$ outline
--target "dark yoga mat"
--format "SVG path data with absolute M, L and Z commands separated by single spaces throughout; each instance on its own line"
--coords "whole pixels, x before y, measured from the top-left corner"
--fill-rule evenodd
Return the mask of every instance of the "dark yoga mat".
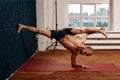
M 70 64 L 56 63 L 46 63 L 48 62 L 44 63 L 38 62 L 40 63 L 36 62 L 38 63 L 32 62 L 26 62 L 23 66 L 18 69 L 20 71 L 42 71 L 40 72 L 44 71 L 43 72 L 50 71 L 54 72 L 52 71 L 79 71 L 77 72 L 82 71 L 90 71 L 105 72 L 119 72 L 120 71 L 119 68 L 114 65 L 115 64 L 109 63 L 93 63 L 83 64 L 89 66 L 90 68 L 91 69 L 84 70 L 80 68 L 72 68 Z

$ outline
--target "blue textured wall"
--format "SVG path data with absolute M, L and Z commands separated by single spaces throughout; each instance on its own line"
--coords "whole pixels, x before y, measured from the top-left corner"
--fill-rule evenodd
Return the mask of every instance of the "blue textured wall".
M 11 73 L 12 73 L 19 67 L 27 60 L 31 57 L 36 50 L 37 48 L 37 43 L 35 34 L 31 32 L 26 30 L 21 30 L 23 31 L 19 34 L 16 33 L 18 27 L 18 23 L 34 26 L 36 26 L 36 4 L 35 0 L 0 0 L 0 80 L 4 80 L 9 77 Z

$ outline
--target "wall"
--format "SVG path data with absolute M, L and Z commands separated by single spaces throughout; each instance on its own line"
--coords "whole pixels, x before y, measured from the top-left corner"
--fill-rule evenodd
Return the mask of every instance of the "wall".
M 113 28 L 114 26 L 113 31 L 115 31 L 120 32 L 120 8 L 119 10 L 120 6 L 120 0 L 113 0 Z
M 56 13 L 55 9 L 56 11 L 55 6 L 55 0 L 36 0 L 37 17 L 37 27 L 42 29 L 46 29 L 48 27 L 50 29 L 56 29 L 56 25 L 55 27 L 56 23 L 56 15 L 55 11 Z M 67 1 L 63 0 L 57 0 L 57 19 L 58 29 L 59 29 L 65 26 L 65 11 L 64 9 L 65 3 Z M 40 35 L 38 35 L 38 48 L 39 50 L 43 50 L 44 51 L 48 45 L 49 47 L 50 43 L 51 45 L 53 41 L 52 41 L 44 36 Z
M 36 0 L 36 9 L 37 13 L 36 11 L 37 15 L 37 27 L 41 29 L 45 29 L 45 27 L 44 27 L 46 24 L 46 11 L 45 13 L 46 7 L 46 0 Z M 37 35 L 38 39 L 38 49 L 40 50 L 44 50 L 45 49 L 45 45 L 46 37 L 45 37 L 41 35 Z M 42 46 L 42 47 L 41 48 L 41 46 Z

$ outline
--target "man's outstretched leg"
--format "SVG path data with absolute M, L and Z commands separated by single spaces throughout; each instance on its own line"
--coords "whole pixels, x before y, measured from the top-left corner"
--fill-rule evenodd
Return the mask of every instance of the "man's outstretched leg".
M 83 29 L 72 29 L 72 31 L 71 32 L 75 34 L 79 34 L 86 33 L 90 34 L 97 33 L 101 33 L 103 35 L 107 38 L 108 38 L 104 28 L 97 29 L 93 28 L 95 29 L 91 28 L 87 28 Z
M 23 24 L 18 24 L 19 28 L 18 27 L 17 33 L 20 33 L 22 29 L 26 29 L 33 32 L 38 34 L 45 35 L 45 36 L 50 38 L 51 37 L 51 33 L 50 30 L 45 30 L 37 28 L 31 26 L 21 25 Z
M 17 33 L 20 33 L 22 29 L 26 29 L 36 33 L 38 32 L 38 29 L 33 27 L 20 24 L 18 24 L 19 28 L 18 27 Z
M 105 28 L 95 29 L 86 28 L 86 31 L 91 34 L 94 33 L 100 33 L 106 37 L 104 38 L 108 38 L 108 37 L 105 31 Z

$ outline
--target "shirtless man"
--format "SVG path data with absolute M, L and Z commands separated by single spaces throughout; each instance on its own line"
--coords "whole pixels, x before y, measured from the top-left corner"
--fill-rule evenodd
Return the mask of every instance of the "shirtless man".
M 79 64 L 79 66 L 76 62 L 76 57 L 78 53 L 82 55 L 91 56 L 93 52 L 93 49 L 89 46 L 85 46 L 84 43 L 85 42 L 87 37 L 88 37 L 88 35 L 95 33 L 99 33 L 105 36 L 106 39 L 107 37 L 107 33 L 106 35 L 105 30 L 104 28 L 96 29 L 87 28 L 83 29 L 67 28 L 66 28 L 59 30 L 45 30 L 37 28 L 31 26 L 27 26 L 22 24 L 18 24 L 19 26 L 18 31 L 17 29 L 17 33 L 21 33 L 19 32 L 23 29 L 26 29 L 36 33 L 37 34 L 43 35 L 47 37 L 52 39 L 54 38 L 68 50 L 71 52 L 71 66 L 75 68 L 75 67 L 79 67 L 83 69 L 89 69 L 89 67 L 84 65 Z M 84 34 L 84 35 L 81 39 L 77 37 L 73 36 L 78 34 Z

